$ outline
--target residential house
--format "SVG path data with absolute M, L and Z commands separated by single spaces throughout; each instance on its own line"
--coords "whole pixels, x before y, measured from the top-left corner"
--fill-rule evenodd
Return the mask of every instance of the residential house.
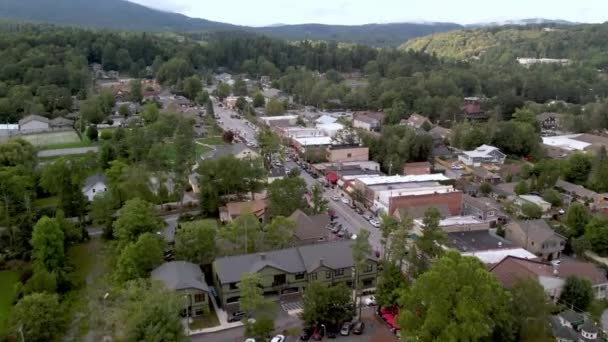
M 62 117 L 58 117 L 49 121 L 49 126 L 54 129 L 72 129 L 74 124 L 74 121 Z
M 399 124 L 403 125 L 416 129 L 424 129 L 428 127 L 429 130 L 432 126 L 432 124 L 428 118 L 419 114 L 415 113 L 412 113 L 406 121 L 405 119 Z
M 588 204 L 593 210 L 599 207 L 604 207 L 607 203 L 606 194 L 600 194 L 586 188 L 580 185 L 575 184 L 561 180 L 558 180 L 555 185 L 555 188 L 559 190 L 569 197 L 573 200 L 584 204 Z
M 324 135 L 334 138 L 338 133 L 339 132 L 344 129 L 344 125 L 341 124 L 336 122 L 337 123 L 323 124 L 317 124 L 316 127 L 319 130 L 324 133 Z
M 468 97 L 464 99 L 464 105 L 462 108 L 463 113 L 463 117 L 468 120 L 475 121 L 483 121 L 488 120 L 489 116 L 486 112 L 481 109 L 481 100 L 476 97 Z
M 298 209 L 289 217 L 296 225 L 294 233 L 297 243 L 301 245 L 317 243 L 326 241 L 328 239 L 326 226 L 330 223 L 330 219 L 329 215 L 325 213 L 316 215 L 309 215 Z
M 557 136 L 552 136 L 542 137 L 543 145 L 550 148 L 556 149 L 558 150 L 551 153 L 555 155 L 560 151 L 563 153 L 561 155 L 567 156 L 569 153 L 578 151 L 584 153 L 591 152 L 596 152 L 602 148 L 608 148 L 608 137 L 600 136 L 587 133 L 581 134 L 573 134 Z
M 503 165 L 507 156 L 503 153 L 496 147 L 484 144 L 475 149 L 476 150 L 462 152 L 458 157 L 458 160 L 469 166 L 481 166 L 481 164 L 496 164 Z
M 266 100 L 266 102 L 270 101 L 271 99 L 275 99 L 281 101 L 286 100 L 285 96 L 282 96 L 281 90 L 274 88 L 265 88 L 262 92 L 262 93 Z
M 501 208 L 500 204 L 489 198 L 485 197 L 474 197 L 467 195 L 463 195 L 463 215 L 471 215 L 485 222 L 490 222 L 491 225 L 495 225 L 504 215 L 501 215 Z
M 437 125 L 438 126 L 435 126 L 428 132 L 431 136 L 433 140 L 435 146 L 444 145 L 444 143 L 450 139 L 451 135 L 451 130 Z
M 605 299 L 608 293 L 608 279 L 602 270 L 592 263 L 569 260 L 562 260 L 559 265 L 537 260 L 519 258 L 511 255 L 489 269 L 505 288 L 512 288 L 518 281 L 530 279 L 538 282 L 544 289 L 549 298 L 556 300 L 560 297 L 563 287 L 567 278 L 573 276 L 591 281 L 595 297 L 598 299 Z
M 258 153 L 244 144 L 242 143 L 237 143 L 235 144 L 217 145 L 214 150 L 204 154 L 200 157 L 203 159 L 216 159 L 230 155 L 231 155 L 238 159 L 253 158 L 259 157 Z
M 323 115 L 321 116 L 315 120 L 315 124 L 320 125 L 331 124 L 336 123 L 338 119 L 335 117 L 328 115 Z
M 533 204 L 541 208 L 542 212 L 545 213 L 549 211 L 551 207 L 551 204 L 543 199 L 542 197 L 535 195 L 519 195 L 515 200 L 515 204 L 521 207 L 525 204 Z
M 369 161 L 369 148 L 364 146 L 354 145 L 329 145 L 326 150 L 326 160 L 330 163 L 355 162 L 354 161 Z
M 15 135 L 19 133 L 19 125 L 17 124 L 0 124 L 0 138 L 9 137 Z
M 576 312 L 571 309 L 568 309 L 556 315 L 552 315 L 548 321 L 554 336 L 558 342 L 587 342 L 600 341 L 599 330 L 592 320 L 584 315 Z
M 515 246 L 510 242 L 488 230 L 487 225 L 484 227 L 483 223 L 471 219 L 471 217 L 458 217 L 446 219 L 441 228 L 447 233 L 447 247 L 455 249 L 465 256 L 472 256 L 477 258 L 485 264 L 490 265 L 498 263 L 507 257 L 514 256 L 526 259 L 535 259 L 536 256 L 522 248 Z
M 406 175 L 419 175 L 430 174 L 432 169 L 431 163 L 427 161 L 423 161 L 425 162 L 415 162 L 407 163 L 404 165 L 403 174 Z
M 107 191 L 106 178 L 104 174 L 99 173 L 85 179 L 84 186 L 83 184 L 82 191 L 83 195 L 90 201 L 93 201 L 94 197 L 100 193 Z
M 499 184 L 502 178 L 497 174 L 486 169 L 482 167 L 471 167 L 471 172 L 474 182 L 479 183 Z
M 561 115 L 556 113 L 548 112 L 544 112 L 536 116 L 536 119 L 540 126 L 542 130 L 555 130 L 559 128 L 560 126 L 560 121 Z
M 544 260 L 555 260 L 560 258 L 562 252 L 565 247 L 566 239 L 562 236 L 554 231 L 543 219 L 536 219 L 538 220 L 516 221 L 510 223 L 505 226 L 506 235 L 505 236 L 508 240 L 521 247 L 537 255 Z
M 220 214 L 220 221 L 224 222 L 230 222 L 234 220 L 240 216 L 245 214 L 250 213 L 254 215 L 262 222 L 266 220 L 267 201 L 263 199 L 256 199 L 256 200 L 241 202 L 229 202 L 224 206 L 219 208 Z
M 272 166 L 269 172 L 269 174 L 267 179 L 268 185 L 276 180 L 284 179 L 283 178 L 287 175 L 285 167 L 281 166 Z
M 19 127 L 20 131 L 25 132 L 36 132 L 48 130 L 50 127 L 50 121 L 48 118 L 38 115 L 28 115 L 19 121 Z
M 186 299 L 188 316 L 195 316 L 202 315 L 209 312 L 209 295 L 210 291 L 200 267 L 193 263 L 185 261 L 171 261 L 162 264 L 151 272 L 151 279 L 162 283 L 169 290 L 174 291 L 181 297 Z
M 381 129 L 385 114 L 381 112 L 358 112 L 354 114 L 353 125 L 354 128 L 360 128 L 364 129 L 368 131 L 374 131 L 378 132 Z
M 223 308 L 230 313 L 238 310 L 240 295 L 239 283 L 244 275 L 248 273 L 254 273 L 259 275 L 261 280 L 260 287 L 265 295 L 277 295 L 281 296 L 293 293 L 303 293 L 312 281 L 317 281 L 328 284 L 344 284 L 352 288 L 354 263 L 352 253 L 353 240 L 341 240 L 300 246 L 286 249 L 258 253 L 217 258 L 213 264 L 214 280 Z M 371 288 L 375 286 L 378 270 L 378 259 L 373 255 L 369 255 L 361 272 L 360 278 L 363 288 Z
M 281 116 L 269 116 L 261 117 L 260 116 L 259 121 L 267 126 L 271 127 L 278 126 L 291 126 L 296 125 L 298 119 L 298 115 L 283 115 Z
M 514 200 L 517 196 L 517 195 L 514 190 L 517 184 L 517 182 L 512 182 L 510 183 L 503 183 L 495 185 L 493 185 L 492 190 L 492 197 L 494 197 L 494 199 L 498 199 L 503 198 L 510 200 Z

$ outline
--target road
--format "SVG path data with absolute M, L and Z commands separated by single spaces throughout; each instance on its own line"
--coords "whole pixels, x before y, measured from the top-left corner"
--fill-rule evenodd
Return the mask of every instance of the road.
M 360 215 L 347 205 L 340 201 L 334 201 L 330 198 L 335 195 L 350 198 L 344 192 L 338 189 L 330 189 L 324 188 L 324 196 L 329 202 L 329 207 L 339 216 L 338 221 L 344 225 L 351 233 L 358 234 L 361 229 L 364 229 L 370 232 L 369 242 L 373 250 L 381 251 L 381 233 L 379 229 L 374 227 Z M 290 169 L 296 168 L 300 169 L 301 173 L 300 177 L 303 178 L 309 188 L 318 183 L 310 174 L 303 170 L 293 161 L 287 161 L 286 166 Z
M 235 115 L 237 113 L 224 107 L 219 107 L 218 102 L 214 100 L 214 113 L 218 116 L 220 121 L 223 122 L 219 125 L 225 130 L 230 130 L 236 133 L 243 138 L 248 142 L 256 143 L 256 133 L 254 129 L 247 125 L 248 121 L 244 118 L 242 119 L 232 118 L 231 115 Z
M 62 149 L 46 150 L 39 151 L 37 154 L 38 157 L 53 157 L 57 156 L 68 155 L 85 154 L 89 152 L 98 152 L 98 146 L 93 146 L 91 147 L 69 148 Z

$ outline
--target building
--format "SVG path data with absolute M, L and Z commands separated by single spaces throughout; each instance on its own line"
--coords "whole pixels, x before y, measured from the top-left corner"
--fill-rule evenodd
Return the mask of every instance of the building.
M 503 198 L 511 200 L 514 200 L 517 196 L 517 195 L 514 190 L 517 184 L 517 182 L 512 182 L 508 183 L 503 183 L 495 185 L 492 188 L 492 196 L 496 199 Z
M 541 208 L 542 212 L 544 213 L 548 212 L 551 208 L 551 204 L 543 199 L 542 197 L 535 195 L 519 195 L 515 200 L 515 204 L 516 204 L 521 207 L 525 204 L 533 204 Z
M 59 130 L 62 129 L 72 129 L 74 124 L 75 123 L 71 120 L 62 117 L 58 117 L 49 121 L 49 124 L 50 128 Z
M 19 121 L 19 130 L 23 132 L 37 132 L 42 131 L 49 130 L 50 126 L 50 121 L 48 118 L 37 115 L 28 115 Z
M 441 204 L 432 204 L 424 205 L 408 206 L 404 206 L 399 208 L 393 212 L 393 216 L 401 222 L 407 217 L 408 217 L 414 220 L 424 218 L 425 214 L 428 209 L 432 208 L 436 209 L 439 213 L 441 217 L 448 217 L 452 216 L 450 209 L 447 204 L 443 203 Z
M 180 297 L 185 297 L 188 304 L 188 316 L 195 316 L 202 315 L 209 312 L 209 289 L 205 281 L 202 271 L 198 265 L 185 261 L 171 261 L 162 264 L 151 272 L 151 279 L 162 283 L 168 289 L 177 292 Z
M 245 214 L 250 213 L 256 216 L 261 222 L 265 221 L 266 216 L 267 204 L 266 200 L 261 199 L 257 199 L 257 200 L 241 202 L 229 202 L 223 207 L 219 207 L 220 215 L 220 221 L 225 222 L 230 222 L 234 220 L 240 216 Z
M 608 287 L 608 279 L 603 271 L 593 264 L 588 262 L 584 262 L 564 260 L 558 265 L 536 260 L 526 259 L 510 256 L 505 258 L 500 262 L 492 267 L 490 271 L 499 281 L 505 288 L 512 288 L 518 281 L 523 280 L 531 279 L 538 282 L 544 289 L 548 297 L 554 300 L 558 299 L 567 278 L 573 276 L 589 280 L 594 291 L 595 298 L 600 299 L 606 298 Z
M 406 175 L 419 175 L 430 174 L 432 169 L 431 163 L 427 161 L 423 161 L 425 162 L 415 162 L 407 163 L 404 165 L 403 174 Z
M 559 128 L 560 127 L 560 123 L 561 115 L 556 113 L 549 112 L 545 112 L 536 116 L 537 121 L 542 129 L 545 130 L 555 130 Z
M 479 224 L 470 223 L 461 225 L 466 229 L 447 231 L 447 236 L 448 240 L 447 247 L 458 250 L 462 255 L 476 257 L 482 262 L 487 265 L 497 264 L 507 257 L 514 256 L 525 259 L 536 259 L 536 256 L 522 248 L 515 246 L 510 242 L 493 233 Z M 452 224 L 441 228 L 444 229 L 459 226 Z M 459 221 L 463 220 L 463 217 L 453 219 Z
M 434 144 L 435 146 L 442 145 L 451 138 L 451 130 L 440 126 L 434 126 L 428 133 L 430 134 L 433 139 Z
M 390 197 L 387 205 L 380 201 L 376 201 L 372 210 L 382 213 L 383 212 L 394 216 L 396 211 L 400 210 L 402 208 L 406 208 L 426 206 L 440 207 L 445 205 L 447 208 L 450 216 L 455 216 L 460 215 L 462 208 L 462 192 L 451 189 L 448 189 L 448 191 L 443 193 L 435 192 L 424 194 L 403 195 Z
M 358 112 L 354 114 L 353 123 L 353 128 L 360 128 L 364 129 L 368 131 L 374 131 L 378 132 L 381 129 L 385 114 L 381 112 Z
M 283 126 L 291 126 L 296 125 L 298 119 L 298 115 L 283 115 L 281 116 L 272 116 L 260 117 L 259 120 L 266 125 L 270 127 L 276 126 L 279 122 Z
M 528 250 L 543 259 L 551 261 L 560 258 L 562 252 L 565 247 L 566 239 L 562 236 L 554 231 L 545 221 L 541 219 L 536 220 L 520 221 L 515 221 L 510 223 L 505 226 L 506 235 L 505 236 L 508 240 L 519 246 Z
M 481 164 L 496 164 L 503 165 L 506 158 L 506 155 L 503 153 L 496 147 L 484 144 L 475 149 L 476 150 L 462 152 L 458 157 L 458 160 L 469 166 L 481 166 Z
M 481 183 L 497 184 L 501 182 L 501 176 L 482 167 L 470 167 L 473 182 L 480 184 Z
M 576 312 L 570 308 L 556 315 L 552 315 L 548 321 L 554 336 L 558 342 L 587 342 L 600 341 L 599 330 L 592 320 L 581 313 Z
M 608 148 L 608 138 L 601 136 L 585 133 L 581 134 L 575 134 L 556 136 L 552 136 L 542 137 L 543 145 L 547 148 L 552 150 L 552 155 L 566 156 L 571 153 L 577 151 L 586 153 L 590 151 L 595 152 L 599 151 L 602 148 Z
M 283 179 L 287 174 L 285 167 L 281 166 L 272 166 L 269 172 L 267 183 L 269 184 L 277 180 Z
M 463 117 L 467 120 L 476 121 L 483 121 L 488 120 L 489 116 L 486 112 L 481 109 L 481 100 L 477 97 L 468 97 L 464 99 L 464 105 L 462 108 L 463 113 Z
M 570 201 L 577 201 L 584 204 L 589 205 L 591 209 L 597 209 L 600 207 L 605 207 L 608 203 L 608 194 L 600 194 L 586 188 L 580 185 L 575 184 L 567 182 L 562 180 L 558 180 L 555 185 L 555 188 L 560 191 L 568 197 L 569 197 Z
M 259 275 L 261 279 L 260 287 L 265 295 L 284 295 L 292 293 L 303 293 L 310 283 L 314 281 L 330 284 L 343 283 L 349 287 L 353 285 L 353 271 L 354 263 L 352 253 L 352 240 L 337 241 L 320 243 L 266 252 L 217 258 L 213 264 L 214 280 L 222 306 L 226 311 L 231 312 L 238 310 L 240 296 L 239 283 L 244 275 L 248 273 L 254 273 Z M 364 288 L 371 288 L 375 286 L 378 269 L 378 258 L 369 254 L 360 276 L 361 282 Z
M 531 65 L 538 64 L 558 64 L 564 66 L 570 64 L 570 60 L 568 59 L 564 59 L 542 58 L 523 58 L 519 57 L 521 58 L 517 58 L 517 62 L 521 65 L 526 67 L 530 67 Z
M 484 222 L 489 222 L 492 226 L 496 224 L 499 219 L 504 216 L 501 213 L 501 208 L 500 204 L 489 198 L 483 197 L 474 197 L 467 195 L 463 195 L 463 214 L 473 216 Z
M 313 155 L 318 156 L 320 155 L 324 160 L 325 156 L 326 147 L 332 144 L 332 138 L 327 136 L 318 136 L 316 137 L 312 137 L 296 138 L 292 139 L 292 143 L 294 148 L 307 159 L 313 159 L 308 157 Z M 305 155 L 308 154 L 308 156 Z
M 93 201 L 94 197 L 100 193 L 107 191 L 106 178 L 104 174 L 99 173 L 85 179 L 84 186 L 83 184 L 82 191 L 83 195 L 90 201 Z
M 344 125 L 343 125 L 339 123 L 330 123 L 328 124 L 317 124 L 316 127 L 319 130 L 325 135 L 333 138 L 334 137 L 338 134 L 338 132 L 344 129 Z
M 326 158 L 327 162 L 332 163 L 352 162 L 361 161 L 369 161 L 369 148 L 367 147 L 355 145 L 329 145 L 326 150 Z
M 331 124 L 336 123 L 338 119 L 332 116 L 328 115 L 323 115 L 321 116 L 315 120 L 315 124 L 320 125 Z
M 242 143 L 232 144 L 220 145 L 214 146 L 214 150 L 204 154 L 200 157 L 203 159 L 218 159 L 227 156 L 231 155 L 238 159 L 253 158 L 258 158 L 259 154 L 255 151 Z
M 401 125 L 405 125 L 412 128 L 417 129 L 426 129 L 424 128 L 430 129 L 432 126 L 432 124 L 428 118 L 419 114 L 415 113 L 412 113 L 407 120 L 402 120 Z
M 15 135 L 19 133 L 19 124 L 0 124 L 0 138 L 9 137 Z
M 298 208 L 289 218 L 294 221 L 296 225 L 294 235 L 298 244 L 302 245 L 323 242 L 328 239 L 326 226 L 330 223 L 330 218 L 328 214 L 308 215 L 300 210 Z

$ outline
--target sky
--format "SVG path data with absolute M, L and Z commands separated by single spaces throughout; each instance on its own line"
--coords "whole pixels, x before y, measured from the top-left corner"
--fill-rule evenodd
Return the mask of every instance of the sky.
M 240 25 L 263 26 L 281 23 L 286 24 L 315 23 L 354 25 L 370 23 L 409 22 L 453 22 L 464 24 L 530 18 L 564 19 L 569 21 L 595 23 L 608 21 L 608 0 L 296 0 L 128 0 L 147 6 L 168 11 L 181 13 L 193 17 Z

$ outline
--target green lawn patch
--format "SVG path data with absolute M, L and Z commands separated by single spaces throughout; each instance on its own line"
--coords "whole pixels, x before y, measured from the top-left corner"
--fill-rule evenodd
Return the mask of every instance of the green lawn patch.
M 48 149 L 52 146 L 56 145 L 61 146 L 67 144 L 72 144 L 81 143 L 81 140 L 77 133 L 73 130 L 68 131 L 56 132 L 51 132 L 34 134 L 30 134 L 21 136 L 21 137 L 29 142 L 33 145 L 44 149 Z
M 212 145 L 221 145 L 225 144 L 225 143 L 222 138 L 223 137 L 217 136 L 213 136 L 215 137 L 210 137 L 198 139 L 196 141 L 203 144 Z
M 87 242 L 75 245 L 68 249 L 68 259 L 74 268 L 70 276 L 75 284 L 84 285 L 87 276 L 90 272 L 98 256 L 97 255 L 101 248 L 102 242 L 98 239 L 92 239 Z
M 94 144 L 89 141 L 79 141 L 75 142 L 60 143 L 56 144 L 46 145 L 41 149 L 46 150 L 60 149 L 73 148 L 85 147 L 94 146 L 92 145 Z
M 53 197 L 42 198 L 34 200 L 33 205 L 37 208 L 41 208 L 56 207 L 58 204 L 58 200 L 59 200 L 57 196 L 51 196 Z
M 592 318 L 596 321 L 600 321 L 601 317 L 602 314 L 604 310 L 608 309 L 608 300 L 600 300 L 594 299 L 596 300 L 593 300 L 589 308 L 589 312 Z
M 3 336 L 6 332 L 9 315 L 12 308 L 12 304 L 15 294 L 15 285 L 18 281 L 19 276 L 17 272 L 9 271 L 0 271 L 0 336 Z
M 197 156 L 197 157 L 201 155 L 209 152 L 213 150 L 211 147 L 205 146 L 199 144 L 195 144 L 195 152 Z
M 219 325 L 220 323 L 215 312 L 211 304 L 210 307 L 210 311 L 201 316 L 193 317 L 191 322 L 189 326 L 191 330 L 196 330 L 214 327 Z

